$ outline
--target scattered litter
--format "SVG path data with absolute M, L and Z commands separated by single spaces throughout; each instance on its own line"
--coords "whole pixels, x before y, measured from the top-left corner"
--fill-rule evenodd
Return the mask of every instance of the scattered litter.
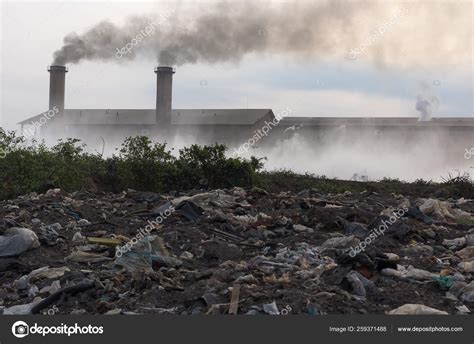
M 191 221 L 195 221 L 200 217 L 201 217 L 203 213 L 203 209 L 194 203 L 190 201 L 182 201 L 176 208 L 178 212 L 189 220 Z
M 448 276 L 438 276 L 440 277 L 436 277 L 433 279 L 437 282 L 441 289 L 446 290 L 450 289 L 453 286 L 454 282 L 453 278 L 452 278 Z
M 470 314 L 474 300 L 474 231 L 466 215 L 472 213 L 473 200 L 425 199 L 367 191 L 332 193 L 314 189 L 272 192 L 257 188 L 210 190 L 208 182 L 201 190 L 179 191 L 163 194 L 130 190 L 119 193 L 80 191 L 72 193 L 51 190 L 46 194 L 28 195 L 0 202 L 0 305 L 4 314 L 41 314 L 59 308 L 61 314 L 234 314 L 261 314 L 276 315 L 297 314 L 394 314 Z M 157 218 L 161 212 L 164 216 L 159 224 Z M 174 207 L 173 215 L 168 217 L 170 207 Z M 359 251 L 351 257 L 351 249 Z M 408 209 L 401 216 L 400 209 Z

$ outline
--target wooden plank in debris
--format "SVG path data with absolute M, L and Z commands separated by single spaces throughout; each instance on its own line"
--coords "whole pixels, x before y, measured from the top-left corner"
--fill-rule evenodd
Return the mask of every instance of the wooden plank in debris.
M 98 244 L 108 246 L 117 246 L 121 244 L 121 241 L 117 239 L 113 238 L 108 238 L 92 237 L 88 237 L 87 239 L 90 244 Z
M 231 299 L 229 310 L 229 314 L 236 315 L 238 312 L 238 308 L 240 292 L 240 286 L 241 285 L 238 284 L 234 285 L 232 290 Z

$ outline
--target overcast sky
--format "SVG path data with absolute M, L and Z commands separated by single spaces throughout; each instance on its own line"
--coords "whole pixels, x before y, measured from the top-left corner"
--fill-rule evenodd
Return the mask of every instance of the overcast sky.
M 395 45 L 415 36 L 421 45 L 436 38 L 423 36 L 425 21 L 417 21 L 416 13 L 412 11 L 371 47 L 356 60 L 332 55 L 299 57 L 271 53 L 246 55 L 240 62 L 210 64 L 203 62 L 179 66 L 174 77 L 173 108 L 271 108 L 277 111 L 290 107 L 294 116 L 419 116 L 415 106 L 420 90 L 437 104 L 433 116 L 473 116 L 472 23 L 472 1 L 461 3 L 471 22 L 453 17 L 462 24 L 447 27 L 444 32 L 456 39 L 458 29 L 464 36 L 466 53 L 470 60 L 431 63 L 427 57 L 426 63 L 402 64 L 394 62 L 396 58 L 385 60 L 389 62 L 381 66 L 366 58 L 377 45 L 390 44 L 393 52 Z M 71 32 L 82 33 L 102 20 L 107 20 L 119 26 L 124 24 L 131 15 L 154 14 L 172 8 L 179 14 L 193 10 L 199 12 L 204 6 L 212 6 L 212 2 L 176 2 L 114 2 L 70 1 L 42 2 L 2 1 L 1 18 L 1 126 L 12 130 L 17 122 L 47 110 L 49 79 L 46 67 L 52 63 L 52 53 L 62 46 L 64 36 Z M 87 61 L 69 65 L 66 83 L 66 108 L 154 108 L 156 79 L 153 69 L 157 63 L 156 59 L 139 55 L 135 60 L 126 63 Z M 369 27 L 375 28 L 389 19 L 391 14 L 387 10 L 386 17 L 372 18 Z M 450 42 L 449 36 L 437 48 L 439 53 L 452 50 L 455 55 L 457 51 L 445 42 Z M 262 6 L 279 6 L 276 2 L 262 1 Z M 368 36 L 372 30 L 366 30 L 357 37 Z M 352 47 L 357 48 L 362 42 L 354 40 Z M 291 21 L 281 23 L 284 27 L 293 25 Z M 414 23 L 421 29 L 413 31 Z M 432 51 L 433 60 L 439 54 Z M 408 51 L 399 52 L 404 54 L 417 53 Z M 405 26 L 411 23 L 411 32 Z

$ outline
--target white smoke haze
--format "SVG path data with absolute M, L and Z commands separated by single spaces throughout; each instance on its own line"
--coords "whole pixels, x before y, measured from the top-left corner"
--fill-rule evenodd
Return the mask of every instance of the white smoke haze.
M 138 44 L 131 54 L 126 55 L 126 59 L 134 59 L 138 54 L 157 59 L 160 64 L 177 66 L 185 64 L 238 62 L 247 54 L 271 54 L 284 55 L 293 59 L 312 60 L 328 57 L 346 60 L 352 48 L 363 43 L 372 32 L 402 10 L 404 15 L 386 34 L 369 47 L 359 59 L 378 66 L 429 67 L 458 66 L 464 68 L 471 65 L 471 52 L 466 47 L 472 36 L 472 20 L 469 3 L 452 1 L 363 1 L 322 0 L 313 2 L 292 2 L 275 4 L 270 6 L 249 2 L 232 2 L 209 3 L 195 10 L 176 10 L 168 20 L 157 28 L 154 34 Z M 64 46 L 54 53 L 54 64 L 78 63 L 85 60 L 117 61 L 114 53 L 133 38 L 161 13 L 130 17 L 122 27 L 105 20 L 83 33 L 69 33 L 64 39 Z
M 434 91 L 433 87 L 429 83 L 425 81 L 421 81 L 418 85 L 418 90 L 416 106 L 415 107 L 418 112 L 419 110 L 420 118 L 419 116 L 420 121 L 429 121 L 437 111 L 439 108 L 439 100 Z
M 472 139 L 468 134 L 460 135 L 445 128 L 439 128 L 424 132 L 407 129 L 405 133 L 402 129 L 382 130 L 371 127 L 359 129 L 344 125 L 315 134 L 308 126 L 303 125 L 293 130 L 288 130 L 284 133 L 272 133 L 239 157 L 248 158 L 252 155 L 261 158 L 266 157 L 265 170 L 272 171 L 284 169 L 303 174 L 308 173 L 346 180 L 352 179 L 354 175 L 367 176 L 371 182 L 385 178 L 396 178 L 407 181 L 414 181 L 418 179 L 431 180 L 439 182 L 449 174 L 466 173 L 474 179 L 474 165 L 472 161 L 464 158 L 465 147 L 472 147 Z M 107 134 L 103 137 L 89 136 L 82 137 L 87 144 L 87 150 L 96 153 L 104 153 L 104 158 L 118 153 L 118 148 L 127 136 Z M 177 134 L 166 140 L 168 149 L 177 157 L 179 149 L 196 144 L 202 145 L 210 144 L 208 136 L 200 134 L 192 135 Z M 149 136 L 152 141 L 164 142 L 143 129 L 135 134 Z M 229 146 L 228 156 L 231 157 L 234 149 Z M 236 147 L 250 137 L 244 138 Z
M 329 177 L 350 180 L 355 174 L 366 175 L 370 181 L 379 180 L 383 178 L 396 178 L 407 181 L 414 181 L 418 179 L 440 181 L 450 173 L 468 173 L 472 179 L 474 175 L 473 162 L 462 158 L 463 148 L 469 140 L 457 138 L 445 132 L 433 132 L 415 136 L 407 132 L 405 137 L 399 137 L 400 130 L 396 135 L 387 136 L 378 130 L 367 130 L 365 135 L 353 134 L 343 126 L 327 133 L 321 140 L 315 140 L 304 134 L 302 129 L 290 138 L 281 140 L 270 148 L 258 148 L 251 152 L 255 155 L 268 157 L 265 167 L 268 170 L 290 169 L 296 173 L 312 173 Z

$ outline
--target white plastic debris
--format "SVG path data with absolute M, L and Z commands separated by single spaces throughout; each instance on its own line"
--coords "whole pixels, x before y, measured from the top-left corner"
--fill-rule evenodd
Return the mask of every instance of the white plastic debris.
M 400 258 L 397 254 L 391 253 L 385 253 L 386 257 L 391 261 L 399 261 L 400 259 Z
M 405 304 L 387 313 L 390 315 L 448 315 L 448 313 L 446 312 L 420 304 Z
M 458 306 L 455 308 L 459 311 L 458 314 L 465 315 L 465 314 L 469 314 L 471 313 L 470 309 L 467 306 L 463 305 L 462 306 Z
M 423 203 L 419 208 L 425 214 L 430 216 L 435 217 L 441 220 L 457 220 L 465 218 L 466 219 L 473 219 L 470 213 L 455 208 L 453 209 L 451 203 L 446 201 L 441 201 L 434 199 L 426 199 Z
M 398 265 L 397 270 L 389 268 L 381 269 L 381 273 L 386 276 L 395 277 L 402 279 L 411 279 L 423 281 L 424 280 L 431 280 L 435 278 L 439 277 L 439 275 L 429 272 L 425 270 L 414 268 L 410 265 L 408 268 Z
M 454 250 L 462 248 L 465 246 L 466 246 L 467 241 L 466 237 L 461 237 L 459 238 L 451 239 L 447 239 L 443 240 L 442 245 L 447 247 L 452 250 Z
M 468 273 L 474 273 L 474 261 L 469 261 L 471 262 L 462 262 L 457 266 L 461 269 Z
M 19 255 L 32 248 L 36 248 L 40 246 L 40 244 L 37 236 L 31 229 L 17 227 L 13 227 L 6 230 L 4 235 L 0 237 L 0 257 L 14 256 Z
M 78 244 L 82 244 L 86 242 L 86 238 L 80 233 L 82 232 L 76 232 L 73 236 L 72 241 L 73 243 Z
M 39 298 L 28 304 L 18 305 L 13 306 L 5 309 L 3 313 L 3 315 L 26 315 L 31 314 L 31 309 L 44 299 Z
M 356 237 L 352 235 L 347 237 L 346 236 L 333 238 L 327 240 L 320 246 L 323 248 L 347 248 L 359 244 L 359 239 L 355 238 Z
M 296 223 L 293 227 L 296 232 L 304 232 L 313 233 L 314 231 L 314 229 L 303 225 L 297 224 Z
M 278 307 L 275 301 L 271 302 L 273 303 L 268 304 L 264 304 L 263 307 L 264 312 L 270 315 L 278 315 L 280 314 L 280 310 L 279 312 Z
M 47 266 L 31 271 L 28 276 L 28 280 L 31 282 L 42 279 L 55 279 L 63 276 L 65 273 L 70 271 L 70 269 L 66 266 L 58 268 L 50 268 Z
M 473 259 L 474 259 L 474 246 L 470 246 L 456 252 L 456 255 L 460 257 L 463 261 L 469 261 Z

